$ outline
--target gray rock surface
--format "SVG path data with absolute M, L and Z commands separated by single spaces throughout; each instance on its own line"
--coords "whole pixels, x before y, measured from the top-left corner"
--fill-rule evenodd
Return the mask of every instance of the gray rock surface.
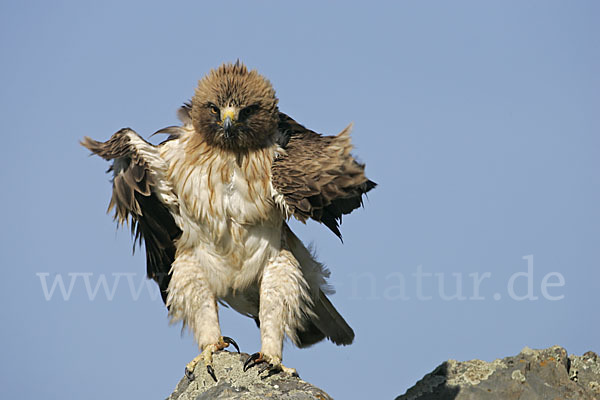
M 566 350 L 558 345 L 545 349 L 536 351 L 526 347 L 518 355 L 491 362 L 476 360 L 461 362 L 450 360 L 443 363 L 408 390 L 404 395 L 398 396 L 395 400 L 439 400 L 510 399 L 530 400 L 563 399 L 600 400 L 600 359 L 597 354 L 590 351 L 581 356 L 569 356 Z
M 243 372 L 243 364 L 249 355 L 244 353 L 240 354 L 223 351 L 214 354 L 213 359 L 214 370 L 218 380 L 216 384 L 207 372 L 204 364 L 199 363 L 194 372 L 196 378 L 191 382 L 184 376 L 180 381 L 172 394 L 167 400 L 207 400 L 211 399 L 246 400 L 278 399 L 287 400 L 331 400 L 330 396 L 320 389 L 298 378 L 282 373 L 269 376 L 265 370 L 259 377 L 257 373 L 260 366 L 254 367 L 247 372 Z

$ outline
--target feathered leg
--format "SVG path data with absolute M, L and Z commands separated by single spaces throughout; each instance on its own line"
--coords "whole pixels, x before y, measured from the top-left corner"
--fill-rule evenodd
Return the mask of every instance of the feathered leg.
M 230 338 L 221 336 L 216 298 L 210 289 L 203 271 L 192 258 L 184 254 L 177 257 L 172 267 L 172 276 L 168 291 L 167 303 L 171 322 L 183 321 L 184 326 L 189 326 L 193 333 L 200 349 L 201 353 L 186 365 L 186 374 L 190 379 L 194 379 L 194 369 L 201 360 L 205 363 L 208 372 L 215 381 L 217 380 L 212 365 L 212 354 L 217 351 L 226 348 L 230 343 L 239 351 L 237 344 Z
M 281 365 L 284 333 L 294 342 L 298 342 L 297 333 L 306 319 L 313 315 L 311 310 L 312 302 L 309 292 L 309 288 L 298 262 L 288 248 L 284 237 L 282 244 L 282 248 L 278 255 L 269 261 L 263 272 L 260 287 L 260 303 L 259 314 L 261 337 L 261 352 L 253 354 L 247 361 L 245 365 L 245 370 L 261 362 L 266 362 L 272 371 L 282 371 L 292 374 L 297 374 L 294 369 Z

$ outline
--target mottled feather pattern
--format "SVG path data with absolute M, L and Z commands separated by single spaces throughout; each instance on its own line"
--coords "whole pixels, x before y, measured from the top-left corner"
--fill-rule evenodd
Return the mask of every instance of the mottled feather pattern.
M 192 331 L 200 350 L 211 354 L 221 339 L 217 305 L 225 303 L 244 315 L 254 318 L 261 331 L 261 352 L 268 362 L 280 365 L 285 335 L 298 347 L 307 347 L 326 338 L 339 345 L 352 344 L 354 332 L 326 297 L 334 292 L 327 283 L 329 272 L 291 231 L 286 220 L 293 217 L 303 222 L 312 219 L 324 224 L 341 238 L 339 227 L 343 215 L 362 205 L 362 196 L 376 185 L 365 176 L 365 166 L 357 162 L 351 154 L 350 125 L 336 136 L 323 136 L 306 128 L 278 110 L 278 101 L 271 83 L 255 71 L 250 71 L 241 63 L 221 65 L 201 79 L 191 101 L 178 110 L 182 124 L 157 131 L 169 137 L 159 145 L 152 145 L 130 129 L 122 129 L 104 143 L 85 138 L 82 144 L 94 153 L 112 162 L 113 191 L 109 206 L 119 224 L 130 222 L 136 239 L 145 242 L 148 276 L 158 282 L 172 322 L 180 321 Z
M 273 164 L 273 185 L 276 195 L 282 196 L 285 210 L 304 223 L 309 218 L 323 223 L 340 238 L 339 224 L 343 214 L 347 214 L 362 205 L 362 195 L 375 187 L 375 183 L 366 178 L 364 172 L 365 166 L 357 162 L 351 155 L 352 146 L 350 136 L 351 124 L 336 136 L 323 136 L 302 126 L 281 112 L 279 128 L 284 134 L 282 144 L 286 152 L 283 156 L 276 159 Z
M 131 129 L 125 128 L 117 132 L 107 142 L 99 142 L 85 136 L 81 144 L 100 157 L 113 162 L 108 171 L 113 173 L 113 191 L 107 211 L 115 210 L 114 217 L 118 224 L 130 223 L 132 235 L 140 243 L 144 239 L 147 259 L 147 275 L 158 283 L 163 300 L 166 301 L 167 291 L 170 280 L 169 272 L 175 257 L 175 240 L 182 234 L 175 221 L 173 214 L 177 209 L 177 200 L 169 183 L 164 179 L 165 165 L 156 147 L 144 140 Z
M 210 146 L 222 147 L 234 152 L 241 153 L 263 148 L 272 144 L 272 137 L 277 128 L 277 105 L 278 101 L 271 83 L 254 70 L 250 71 L 242 64 L 225 64 L 212 71 L 199 81 L 188 115 L 194 128 Z M 211 114 L 206 110 L 216 103 L 221 107 L 235 107 L 241 109 L 247 107 L 252 107 L 259 111 L 239 125 L 236 140 L 223 141 L 218 134 L 218 129 Z M 185 110 L 179 111 L 185 114 Z

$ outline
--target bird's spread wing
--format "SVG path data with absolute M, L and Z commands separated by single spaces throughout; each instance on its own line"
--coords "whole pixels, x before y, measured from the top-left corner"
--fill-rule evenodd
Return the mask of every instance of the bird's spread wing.
M 158 283 L 163 300 L 166 301 L 166 292 L 170 279 L 169 271 L 175 256 L 175 241 L 182 233 L 178 227 L 171 212 L 177 201 L 171 190 L 169 183 L 164 179 L 165 163 L 159 154 L 160 149 L 144 140 L 133 130 L 126 128 L 116 133 L 105 143 L 85 137 L 81 144 L 100 157 L 113 162 L 108 172 L 113 171 L 113 191 L 108 210 L 115 209 L 115 218 L 119 224 L 131 222 L 132 233 L 139 242 L 143 239 L 145 243 L 147 263 L 147 275 Z
M 336 136 L 323 136 L 304 127 L 285 114 L 280 113 L 279 132 L 278 142 L 285 152 L 274 161 L 272 169 L 272 184 L 276 193 L 275 199 L 288 214 L 303 222 L 310 218 L 323 223 L 341 239 L 339 227 L 343 214 L 347 214 L 362 205 L 362 196 L 377 185 L 366 177 L 364 171 L 365 165 L 357 162 L 350 154 L 352 147 L 350 137 L 351 125 Z

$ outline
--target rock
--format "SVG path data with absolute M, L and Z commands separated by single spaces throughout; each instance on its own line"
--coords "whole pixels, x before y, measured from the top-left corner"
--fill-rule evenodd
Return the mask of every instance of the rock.
M 257 372 L 260 366 L 254 367 L 247 372 L 243 372 L 243 364 L 249 355 L 244 353 L 240 354 L 223 351 L 214 354 L 213 363 L 218 382 L 215 382 L 207 372 L 204 364 L 199 363 L 194 371 L 195 379 L 190 381 L 184 376 L 180 381 L 173 392 L 167 400 L 220 400 L 224 399 L 247 400 L 271 399 L 300 400 L 331 400 L 330 396 L 320 389 L 296 377 L 281 373 L 268 376 L 268 372 L 264 372 L 259 376 Z
M 568 356 L 566 350 L 558 345 L 547 349 L 535 350 L 526 347 L 516 356 L 508 357 L 488 363 L 480 360 L 461 362 L 447 360 L 418 382 L 403 395 L 397 397 L 396 400 L 429 400 L 520 399 L 526 400 L 563 399 L 600 400 L 600 359 L 596 354 L 590 351 L 581 356 Z

